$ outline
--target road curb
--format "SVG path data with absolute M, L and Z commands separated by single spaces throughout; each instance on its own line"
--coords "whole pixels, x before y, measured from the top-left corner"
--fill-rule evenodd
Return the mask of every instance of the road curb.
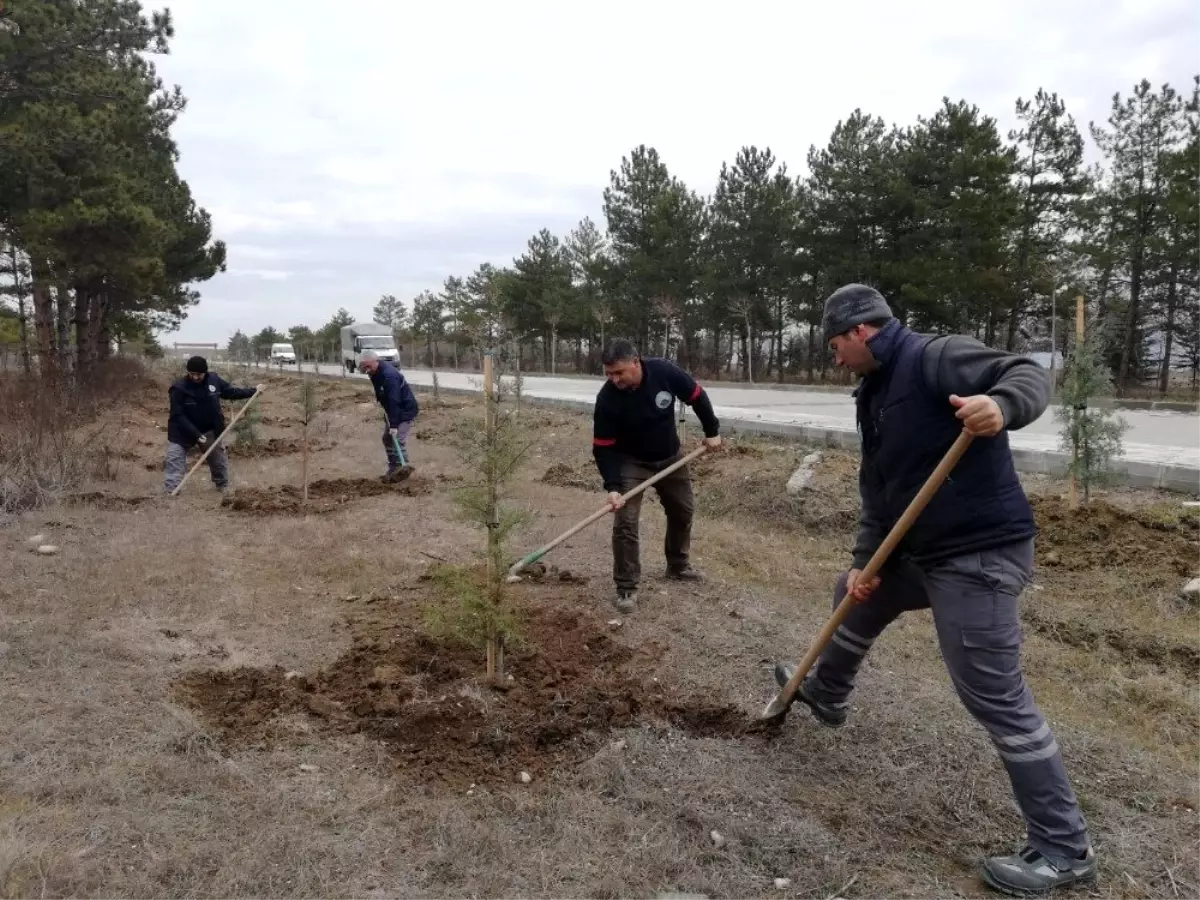
M 753 434 L 794 439 L 809 445 L 858 452 L 859 438 L 856 430 L 817 425 L 767 422 L 722 415 L 722 423 L 729 423 L 726 432 L 732 434 Z M 1178 465 L 1121 460 L 1113 465 L 1113 475 L 1116 483 L 1130 487 L 1153 488 L 1200 496 L 1200 468 Z M 1066 455 L 1060 452 L 1012 447 L 1012 455 L 1018 472 L 1063 477 L 1066 473 Z M 536 397 L 524 394 L 521 402 L 528 405 L 591 412 L 593 408 L 592 400 Z M 477 389 L 439 387 L 439 393 L 454 396 L 480 396 Z M 353 378 L 327 373 L 315 373 L 318 378 L 364 383 L 366 378 Z M 426 395 L 432 394 L 432 386 L 414 384 L 413 388 Z M 689 409 L 686 414 L 689 425 L 699 426 L 694 414 Z M 280 374 L 295 376 L 303 373 L 286 371 Z

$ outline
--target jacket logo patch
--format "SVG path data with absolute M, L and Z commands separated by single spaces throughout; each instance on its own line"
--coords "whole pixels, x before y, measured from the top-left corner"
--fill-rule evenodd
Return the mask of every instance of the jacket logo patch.
M 655 398 L 655 403 L 659 409 L 666 409 L 672 404 L 672 396 L 669 392 L 664 390 L 658 393 Z
M 211 393 L 215 393 L 216 389 L 215 385 L 213 385 L 209 384 L 208 389 Z

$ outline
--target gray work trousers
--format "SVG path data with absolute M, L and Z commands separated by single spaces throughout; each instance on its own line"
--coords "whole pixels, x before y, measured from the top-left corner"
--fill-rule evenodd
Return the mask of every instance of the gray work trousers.
M 854 605 L 808 677 L 808 687 L 818 701 L 845 706 L 860 664 L 877 637 L 903 611 L 930 608 L 942 654 L 954 686 L 964 706 L 987 731 L 1007 771 L 1017 803 L 1027 823 L 1029 845 L 1047 856 L 1060 859 L 1078 857 L 1089 845 L 1086 827 L 1075 795 L 1069 782 L 1058 744 L 1024 680 L 1020 664 L 1021 634 L 1017 602 L 1033 568 L 1033 539 L 997 548 L 975 552 L 920 566 L 904 560 L 884 567 L 879 586 L 866 602 Z M 844 595 L 847 573 L 841 575 L 835 591 L 835 607 Z
M 164 492 L 169 493 L 179 485 L 185 476 L 188 466 L 188 455 L 189 449 L 179 444 L 168 442 L 164 462 Z M 209 469 L 213 484 L 220 489 L 228 487 L 228 461 L 224 446 L 218 446 L 208 456 L 205 462 Z M 210 431 L 206 436 L 207 442 L 215 441 L 216 435 Z M 207 446 L 196 445 L 193 449 L 203 453 Z
M 388 471 L 390 472 L 401 466 L 400 457 L 396 452 L 389 426 L 384 428 L 382 439 L 384 445 L 388 463 Z M 413 425 L 413 421 L 406 421 L 397 426 L 397 434 L 395 440 L 405 457 L 405 462 L 407 462 L 408 451 L 407 446 L 407 440 Z

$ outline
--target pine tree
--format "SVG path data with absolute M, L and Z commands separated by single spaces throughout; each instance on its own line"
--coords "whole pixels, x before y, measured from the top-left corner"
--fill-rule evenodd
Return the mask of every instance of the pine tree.
M 491 348 L 485 357 L 485 372 L 491 368 L 491 384 L 484 382 L 483 429 L 458 432 L 458 453 L 470 473 L 467 483 L 455 491 L 454 500 L 463 518 L 486 531 L 483 578 L 470 568 L 447 566 L 434 570 L 434 580 L 442 587 L 454 605 L 438 605 L 426 609 L 426 625 L 435 635 L 455 637 L 487 650 L 487 678 L 496 686 L 506 685 L 504 650 L 519 637 L 516 620 L 511 611 L 505 577 L 505 563 L 508 541 L 513 532 L 529 522 L 530 514 L 510 503 L 509 486 L 533 443 L 526 431 L 520 428 L 513 410 L 503 409 L 503 383 L 498 368 L 489 367 Z
M 1165 84 L 1159 93 L 1154 93 L 1148 80 L 1141 81 L 1124 101 L 1118 93 L 1114 95 L 1107 128 L 1091 123 L 1092 135 L 1104 156 L 1108 172 L 1096 202 L 1112 212 L 1109 236 L 1113 255 L 1112 262 L 1128 283 L 1128 295 L 1113 303 L 1122 309 L 1116 383 L 1123 391 L 1133 386 L 1143 367 L 1142 353 L 1145 337 L 1143 307 L 1152 260 L 1152 243 L 1164 226 L 1170 182 L 1171 153 L 1180 145 L 1184 129 L 1183 101 L 1173 87 Z
M 1095 328 L 1086 332 L 1083 341 L 1076 341 L 1072 355 L 1068 361 L 1056 417 L 1062 425 L 1060 432 L 1060 448 L 1071 453 L 1067 471 L 1083 489 L 1085 503 L 1089 501 L 1091 489 L 1112 480 L 1111 462 L 1122 454 L 1122 435 L 1129 426 L 1124 420 L 1116 417 L 1114 409 L 1094 406 L 1091 401 L 1111 393 L 1112 382 Z
M 1013 273 L 1012 300 L 1008 316 L 1005 346 L 1010 352 L 1016 348 L 1016 340 L 1023 318 L 1032 311 L 1054 286 L 1046 284 L 1046 274 L 1053 266 L 1053 258 L 1062 250 L 1068 229 L 1074 224 L 1074 210 L 1090 186 L 1083 172 L 1083 140 L 1072 117 L 1066 113 L 1065 103 L 1055 94 L 1039 89 L 1033 100 L 1017 99 L 1016 114 L 1023 127 L 1009 132 L 1009 140 L 1014 141 L 1018 152 L 1017 189 L 1021 198 Z

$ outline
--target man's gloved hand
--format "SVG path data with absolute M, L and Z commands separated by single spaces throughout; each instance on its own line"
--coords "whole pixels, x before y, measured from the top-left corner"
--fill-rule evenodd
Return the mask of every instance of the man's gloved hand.
M 392 437 L 398 437 L 399 428 L 394 427 L 390 427 L 389 432 Z
M 207 445 L 207 436 L 202 434 L 198 437 L 197 442 L 199 446 L 203 447 Z

